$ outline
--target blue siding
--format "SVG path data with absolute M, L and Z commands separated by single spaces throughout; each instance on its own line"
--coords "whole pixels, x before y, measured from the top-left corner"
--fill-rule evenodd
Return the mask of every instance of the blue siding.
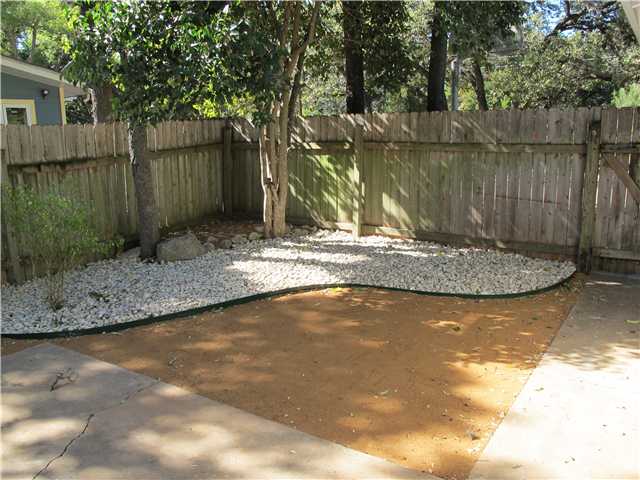
M 37 124 L 41 125 L 54 124 L 62 124 L 61 118 L 59 92 L 58 87 L 39 83 L 34 81 L 13 76 L 6 73 L 1 73 L 1 81 L 0 98 L 5 99 L 30 99 L 35 101 L 35 105 L 37 120 Z M 45 99 L 42 98 L 41 89 L 48 89 L 49 93 Z

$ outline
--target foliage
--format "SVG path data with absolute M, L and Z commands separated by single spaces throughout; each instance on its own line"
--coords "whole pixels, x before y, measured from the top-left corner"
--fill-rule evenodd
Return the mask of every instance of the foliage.
M 90 98 L 79 96 L 70 101 L 66 102 L 65 106 L 67 122 L 71 124 L 93 124 L 93 119 L 91 109 Z
M 372 108 L 380 109 L 388 96 L 396 95 L 404 86 L 414 73 L 415 60 L 413 56 L 414 48 L 409 40 L 408 23 L 409 10 L 404 2 L 386 2 L 364 1 L 362 5 L 362 40 L 359 46 L 362 48 L 367 102 Z M 328 2 L 325 6 L 318 28 L 317 40 L 309 49 L 305 64 L 305 85 L 302 104 L 303 111 L 309 114 L 327 114 L 344 112 L 346 107 L 345 98 L 346 87 L 344 75 L 345 57 L 344 53 L 343 12 L 340 2 Z
M 28 253 L 33 266 L 40 264 L 44 265 L 47 289 L 46 300 L 52 309 L 57 310 L 64 305 L 64 272 L 82 263 L 92 256 L 108 253 L 113 246 L 100 241 L 91 223 L 91 211 L 72 195 L 52 192 L 40 193 L 26 187 L 17 187 L 3 187 L 3 209 L 9 224 L 20 239 L 23 246 Z
M 445 20 L 447 29 L 451 35 L 451 46 L 454 52 L 466 56 L 479 55 L 483 56 L 498 45 L 507 41 L 514 35 L 513 27 L 519 25 L 523 22 L 527 7 L 527 3 L 516 1 L 484 2 L 451 2 L 447 4 Z
M 631 85 L 627 88 L 622 88 L 615 92 L 613 96 L 613 104 L 616 108 L 633 107 L 640 107 L 640 84 L 636 83 Z
M 266 125 L 272 118 L 272 105 L 284 85 L 285 80 L 282 67 L 290 52 L 280 46 L 280 36 L 285 7 L 281 4 L 258 2 L 233 2 L 220 15 L 219 27 L 220 41 L 215 44 L 220 59 L 219 63 L 207 71 L 208 78 L 205 105 L 209 102 L 211 113 L 240 112 L 249 117 L 258 125 Z M 304 25 L 309 21 L 311 8 L 303 8 L 300 23 Z M 218 108 L 212 108 L 216 102 Z
M 227 86 L 235 99 L 251 99 L 254 108 L 253 117 L 259 129 L 259 153 L 261 169 L 261 182 L 264 194 L 263 211 L 265 237 L 281 236 L 286 233 L 285 215 L 288 192 L 288 157 L 291 123 L 295 116 L 304 61 L 308 46 L 314 41 L 316 28 L 323 4 L 319 2 L 248 3 L 234 3 L 229 12 L 237 35 L 233 35 L 223 49 L 225 72 L 211 86 L 219 91 Z
M 145 126 L 169 119 L 188 118 L 195 115 L 194 105 L 200 104 L 205 93 L 215 97 L 217 91 L 206 91 L 215 72 L 225 72 L 220 54 L 231 33 L 225 24 L 230 16 L 219 14 L 225 4 L 220 2 L 163 2 L 130 0 L 119 2 L 83 2 L 70 18 L 75 33 L 69 75 L 82 83 L 99 89 L 106 85 L 113 95 L 111 102 L 114 118 L 127 122 L 130 154 L 137 203 L 138 227 L 142 259 L 155 257 L 156 245 L 160 236 L 157 204 L 154 194 L 154 184 L 151 161 L 146 152 Z
M 406 37 L 408 14 L 405 4 L 401 2 L 386 2 L 368 1 L 363 4 L 364 23 L 363 27 L 365 84 L 367 94 L 371 103 L 381 99 L 386 95 L 395 93 L 404 85 L 414 69 L 413 65 L 415 60 L 411 55 L 410 45 Z
M 371 110 L 383 112 L 398 111 L 418 111 L 426 109 L 428 65 L 433 7 L 433 2 L 363 2 L 365 15 L 363 36 L 365 65 L 365 82 Z M 318 31 L 318 42 L 310 50 L 306 70 L 303 97 L 303 113 L 308 114 L 337 114 L 345 111 L 344 65 L 343 36 L 339 4 L 335 3 L 329 6 Z M 488 51 L 512 43 L 514 25 L 522 24 L 526 6 L 523 2 L 449 2 L 446 24 L 452 35 L 451 50 L 464 55 L 477 55 L 485 56 Z M 462 105 L 477 105 L 474 99 Z M 460 88 L 471 90 L 468 83 Z
M 473 57 L 477 56 L 485 78 L 486 91 L 490 108 L 525 108 L 590 106 L 611 104 L 614 92 L 639 80 L 640 51 L 618 2 L 553 1 L 549 2 L 534 1 L 528 2 L 448 2 L 447 23 L 451 33 L 449 59 L 458 53 L 463 56 L 462 75 L 459 90 L 460 108 L 466 110 L 479 108 L 473 85 Z M 430 40 L 433 2 L 404 2 L 407 14 L 403 28 L 396 30 L 395 39 L 401 41 L 409 55 L 408 76 L 399 88 L 381 88 L 370 103 L 372 111 L 420 111 L 426 108 L 428 64 L 431 47 Z M 303 111 L 307 114 L 337 114 L 345 111 L 344 94 L 344 59 L 339 7 L 334 4 L 324 17 L 319 34 L 319 42 L 309 53 L 303 96 Z
M 30 1 L 18 1 L 2 2 L 0 7 L 2 16 L 1 29 L 1 48 L 3 54 L 15 57 L 39 65 L 58 70 L 66 64 L 68 59 L 64 51 L 65 46 L 68 42 L 69 30 L 65 15 L 65 7 L 63 2 L 56 0 L 32 0 Z
M 74 12 L 70 19 L 75 33 L 71 50 L 72 62 L 68 72 L 71 77 L 89 85 L 113 84 L 115 88 L 114 109 L 117 118 L 139 125 L 158 122 L 166 119 L 184 116 L 184 108 L 198 103 L 201 99 L 202 85 L 209 83 L 208 75 L 221 68 L 220 46 L 224 41 L 226 16 L 217 14 L 221 4 L 206 2 L 180 2 L 124 1 L 120 2 L 89 2 L 86 9 Z
M 640 46 L 628 44 L 622 32 L 604 34 L 598 31 L 586 33 L 576 32 L 547 38 L 538 29 L 531 29 L 525 36 L 525 48 L 510 57 L 495 59 L 494 71 L 488 76 L 488 95 L 490 105 L 494 108 L 526 108 L 581 107 L 597 106 L 610 104 L 615 91 L 631 83 L 640 81 Z

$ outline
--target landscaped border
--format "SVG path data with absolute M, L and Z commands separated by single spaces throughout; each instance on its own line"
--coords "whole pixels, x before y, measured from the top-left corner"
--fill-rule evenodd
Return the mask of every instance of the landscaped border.
M 390 291 L 442 297 L 453 297 L 471 299 L 503 299 L 523 297 L 539 294 L 555 289 L 567 283 L 574 277 L 575 271 L 571 275 L 551 285 L 537 289 L 522 292 L 499 294 L 471 294 L 425 291 L 352 283 L 340 283 L 318 284 L 284 289 L 251 295 L 204 306 L 167 314 L 152 316 L 132 321 L 82 329 L 49 332 L 27 333 L 1 333 L 0 336 L 13 339 L 30 340 L 39 340 L 111 333 L 136 327 L 173 320 L 203 313 L 214 310 L 218 310 L 259 300 L 267 299 L 295 293 L 333 288 L 369 288 Z

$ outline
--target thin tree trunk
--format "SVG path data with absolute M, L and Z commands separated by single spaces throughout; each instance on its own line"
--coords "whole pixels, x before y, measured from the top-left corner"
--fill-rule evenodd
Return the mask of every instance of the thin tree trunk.
M 265 237 L 280 237 L 286 235 L 286 208 L 288 193 L 288 154 L 290 142 L 289 128 L 291 121 L 290 111 L 294 111 L 299 92 L 301 77 L 298 73 L 302 71 L 304 53 L 314 36 L 321 2 L 316 1 L 306 35 L 302 39 L 299 31 L 301 19 L 301 3 L 297 2 L 285 3 L 285 12 L 282 22 L 282 33 L 279 46 L 291 52 L 280 64 L 283 76 L 283 86 L 277 98 L 273 101 L 271 109 L 271 122 L 260 128 L 259 151 L 261 170 L 261 182 L 264 194 L 263 215 Z M 291 39 L 287 38 L 289 22 L 293 22 L 292 35 Z
M 113 121 L 112 103 L 113 91 L 113 86 L 110 84 L 94 86 L 90 89 L 90 94 L 92 110 L 92 115 L 94 124 L 103 123 L 107 123 Z M 81 15 L 86 15 L 94 2 L 88 2 L 79 2 L 80 10 Z M 91 16 L 89 16 L 90 27 L 93 27 L 93 21 Z M 123 57 L 126 61 L 126 53 Z
M 29 54 L 28 60 L 31 62 L 33 61 L 34 55 L 36 49 L 37 43 L 37 26 L 34 25 L 32 28 L 31 43 L 31 48 Z
M 456 55 L 453 60 L 452 64 L 451 75 L 451 110 L 456 112 L 459 108 L 459 95 L 458 95 L 460 75 L 461 71 L 461 60 L 459 55 Z
M 138 226 L 140 245 L 140 257 L 143 259 L 155 257 L 157 243 L 159 239 L 159 221 L 157 205 L 155 199 L 151 163 L 147 153 L 146 140 L 146 127 L 128 124 L 128 132 L 129 152 L 132 169 L 137 204 Z
M 302 100 L 301 96 L 302 80 L 303 67 L 305 54 L 307 52 L 302 52 L 299 56 L 292 88 L 289 112 L 288 133 L 288 143 L 291 143 L 291 134 L 293 130 L 293 126 L 295 125 L 298 112 L 295 105 L 299 105 L 299 115 L 302 116 Z
M 271 238 L 277 235 L 283 229 L 276 224 L 276 207 L 279 201 L 279 169 L 281 165 L 279 161 L 277 140 L 278 120 L 271 122 L 265 126 L 261 127 L 259 141 L 260 153 L 259 151 L 262 178 L 261 183 L 263 190 L 263 210 L 264 234 L 266 238 Z
M 18 57 L 17 40 L 19 32 L 12 30 L 8 30 L 5 34 L 7 37 L 7 43 L 12 57 L 16 58 Z
M 447 111 L 447 105 L 445 93 L 445 81 L 447 65 L 447 48 L 448 42 L 446 26 L 444 17 L 446 6 L 446 2 L 442 1 L 435 1 L 435 11 L 432 26 L 431 49 L 429 62 L 427 111 Z
M 286 3 L 282 23 L 282 32 L 279 46 L 291 52 L 288 57 L 283 58 L 280 64 L 284 82 L 280 93 L 272 104 L 271 121 L 260 129 L 260 161 L 264 196 L 263 215 L 265 225 L 264 231 L 265 237 L 282 236 L 286 233 L 286 206 L 288 194 L 288 155 L 290 136 L 291 110 L 295 111 L 295 105 L 299 93 L 304 54 L 307 47 L 314 37 L 320 6 L 320 2 L 315 2 L 312 16 L 305 37 L 301 38 L 299 30 L 301 19 L 301 3 Z M 293 25 L 291 39 L 287 38 L 290 21 Z
M 484 79 L 480 63 L 477 57 L 473 57 L 473 87 L 475 91 L 480 111 L 488 111 L 488 104 L 486 94 Z
M 113 122 L 113 114 L 112 105 L 113 89 L 112 85 L 104 85 L 99 87 L 91 89 L 92 113 L 94 124 L 101 123 Z
M 359 1 L 342 1 L 343 15 L 343 23 L 345 66 L 346 94 L 346 101 L 347 113 L 364 113 L 366 95 L 364 81 L 364 67 L 362 41 L 362 26 L 363 22 L 361 4 Z

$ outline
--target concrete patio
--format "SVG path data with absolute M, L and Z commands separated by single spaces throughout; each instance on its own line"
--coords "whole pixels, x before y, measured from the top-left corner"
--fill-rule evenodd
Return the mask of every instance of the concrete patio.
M 640 479 L 640 310 L 640 280 L 628 277 L 597 274 L 590 277 L 579 300 L 536 369 L 485 449 L 470 476 L 472 480 L 489 479 Z

